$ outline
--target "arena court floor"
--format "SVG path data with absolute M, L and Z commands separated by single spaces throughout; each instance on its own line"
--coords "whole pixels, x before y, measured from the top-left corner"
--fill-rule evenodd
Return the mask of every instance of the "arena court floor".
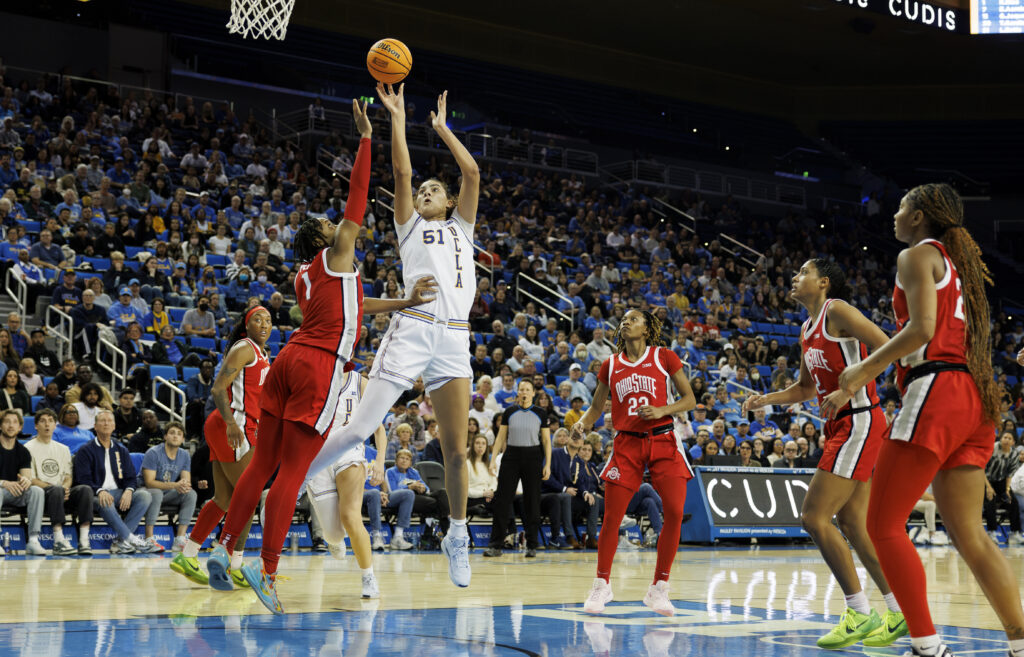
M 410 657 L 529 655 L 546 657 L 600 655 L 674 656 L 721 655 L 825 655 L 814 643 L 842 614 L 843 598 L 814 548 L 746 548 L 722 549 L 683 548 L 678 555 L 673 575 L 673 598 L 680 613 L 672 618 L 657 617 L 640 603 L 656 559 L 655 551 L 619 553 L 612 578 L 616 599 L 602 618 L 585 615 L 580 609 L 593 577 L 596 552 L 542 552 L 532 561 L 515 552 L 491 561 L 473 554 L 473 587 L 459 591 L 449 583 L 445 560 L 437 553 L 387 553 L 374 557 L 382 599 L 365 603 L 359 596 L 359 571 L 350 551 L 345 560 L 302 552 L 282 557 L 281 572 L 291 578 L 278 584 L 287 615 L 270 616 L 248 590 L 223 593 L 197 586 L 168 570 L 169 556 L 62 558 L 7 557 L 0 564 L 0 653 L 19 657 L 185 655 L 349 657 L 403 655 Z M 926 566 L 936 624 L 957 655 L 1005 655 L 1005 641 L 996 619 L 966 567 L 951 548 L 920 548 Z M 905 639 L 886 649 L 849 648 L 839 654 L 899 655 L 910 645 Z M 1024 548 L 1006 549 L 1018 577 L 1024 574 Z M 873 587 L 867 589 L 874 605 L 882 610 L 881 597 Z

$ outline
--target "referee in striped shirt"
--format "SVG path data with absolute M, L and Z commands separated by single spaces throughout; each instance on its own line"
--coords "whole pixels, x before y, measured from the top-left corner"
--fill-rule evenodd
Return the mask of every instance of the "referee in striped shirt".
M 522 480 L 523 496 L 523 521 L 527 544 L 526 557 L 535 557 L 540 523 L 541 481 L 550 477 L 551 447 L 548 413 L 543 409 L 533 405 L 535 390 L 532 382 L 524 378 L 519 382 L 516 402 L 502 414 L 499 431 L 492 449 L 491 472 L 499 477 L 493 507 L 493 520 L 489 548 L 482 553 L 486 557 L 500 556 L 518 483 Z M 499 473 L 495 458 L 505 448 Z

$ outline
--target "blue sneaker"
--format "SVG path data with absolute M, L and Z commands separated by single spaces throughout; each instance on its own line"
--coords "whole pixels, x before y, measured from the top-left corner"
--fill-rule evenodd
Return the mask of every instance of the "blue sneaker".
M 252 563 L 242 565 L 241 572 L 244 577 L 265 607 L 274 614 L 281 615 L 285 613 L 278 597 L 274 578 L 266 574 L 261 565 L 258 570 Z
M 468 587 L 471 579 L 471 570 L 468 558 L 469 540 L 468 536 L 454 537 L 450 531 L 441 542 L 441 550 L 448 559 L 449 563 L 449 575 L 452 582 L 459 587 Z
M 234 585 L 229 571 L 230 567 L 230 557 L 222 545 L 218 545 L 208 560 L 207 565 L 209 584 L 212 588 L 222 591 L 230 591 L 234 589 Z

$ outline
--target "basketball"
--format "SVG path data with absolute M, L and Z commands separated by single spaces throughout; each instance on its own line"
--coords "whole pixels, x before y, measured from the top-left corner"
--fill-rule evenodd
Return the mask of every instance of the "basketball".
M 375 43 L 370 49 L 367 55 L 367 67 L 372 76 L 377 80 L 386 84 L 396 84 L 405 78 L 411 69 L 412 61 L 411 55 L 406 45 L 397 39 L 385 38 Z

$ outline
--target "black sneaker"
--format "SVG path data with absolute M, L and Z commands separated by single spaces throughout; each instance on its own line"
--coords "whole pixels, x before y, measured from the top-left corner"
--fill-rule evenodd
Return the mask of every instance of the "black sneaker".
M 532 548 L 527 548 L 525 552 L 525 558 L 534 558 L 537 556 L 536 553 L 536 549 Z
M 78 548 L 78 555 L 83 556 L 92 556 L 93 552 L 90 545 L 88 543 L 84 544 L 80 544 Z
M 935 657 L 955 657 L 954 653 L 950 649 L 949 647 L 941 643 L 936 652 L 931 654 Z M 911 646 L 911 651 L 905 654 L 907 655 L 920 657 L 924 654 L 919 652 Z
M 503 552 L 501 549 L 493 547 L 489 547 L 482 553 L 484 557 L 497 557 L 502 556 Z
M 325 540 L 319 537 L 312 538 L 312 551 L 315 552 L 321 552 L 319 553 L 327 552 L 329 548 Z

